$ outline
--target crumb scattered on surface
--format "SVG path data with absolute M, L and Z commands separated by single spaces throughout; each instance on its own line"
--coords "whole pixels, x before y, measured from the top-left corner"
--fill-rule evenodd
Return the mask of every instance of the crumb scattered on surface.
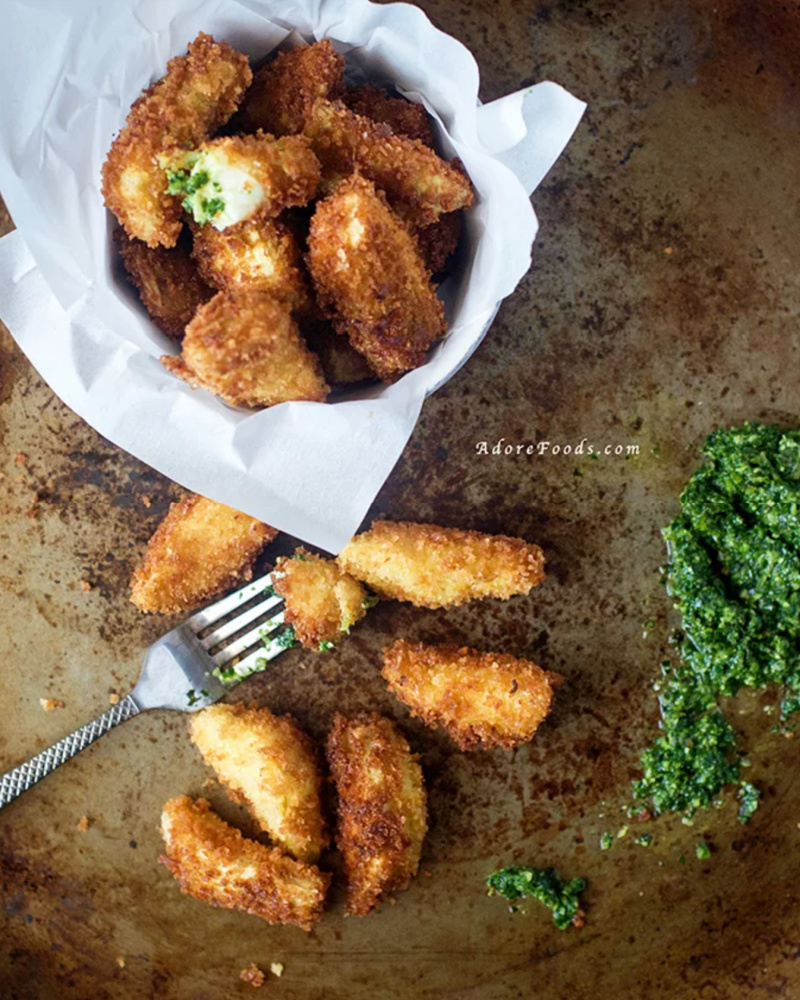
M 123 969 L 126 965 L 126 961 L 124 955 L 118 955 L 116 958 L 116 962 L 119 968 Z
M 40 698 L 39 703 L 44 711 L 49 712 L 59 709 L 63 709 L 65 706 L 63 700 L 52 698 Z
M 75 828 L 80 832 L 84 832 L 88 831 L 90 824 L 89 818 L 85 815 L 82 815 Z
M 216 779 L 209 777 L 203 782 L 201 787 L 204 789 L 211 787 L 216 784 Z
M 283 963 L 273 962 L 270 966 L 270 972 L 277 977 L 281 977 L 283 973 L 285 967 Z
M 142 496 L 141 501 L 146 508 L 150 508 L 152 505 L 152 499 L 148 496 Z
M 18 466 L 27 466 L 29 459 L 28 455 L 22 452 L 17 452 L 14 457 L 15 464 Z
M 240 979 L 257 988 L 263 985 L 265 978 L 265 974 L 255 963 L 251 963 L 249 966 L 240 972 Z
M 109 702 L 112 706 L 118 704 L 120 700 L 120 696 L 115 692 L 109 693 Z
M 80 580 L 79 582 L 80 588 L 83 593 L 89 593 L 93 588 L 92 584 L 86 580 Z

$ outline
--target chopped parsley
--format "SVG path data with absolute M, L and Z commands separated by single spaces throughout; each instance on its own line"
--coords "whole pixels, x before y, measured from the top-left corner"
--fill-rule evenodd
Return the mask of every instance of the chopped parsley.
M 263 595 L 267 597 L 276 597 L 277 593 L 272 585 L 267 585 L 263 591 Z
M 367 594 L 362 601 L 362 606 L 364 610 L 369 610 L 374 607 L 380 602 L 380 598 L 374 594 Z
M 326 652 L 334 649 L 334 643 L 330 641 L 326 640 L 321 640 L 319 644 L 318 648 L 320 652 Z
M 222 213 L 225 208 L 225 200 L 217 196 L 207 199 L 201 199 L 200 204 L 202 212 L 205 216 L 207 221 Z M 188 198 L 183 201 L 183 208 L 188 212 L 196 211 L 195 204 Z
M 293 646 L 296 640 L 295 631 L 291 625 L 287 625 L 283 631 L 271 641 L 272 646 L 282 649 L 287 649 Z
M 711 849 L 709 845 L 706 841 L 700 841 L 696 847 L 696 857 L 702 861 L 711 857 Z
M 571 924 L 583 926 L 583 913 L 580 907 L 580 894 L 586 889 L 586 881 L 582 878 L 564 880 L 553 867 L 541 870 L 529 867 L 508 867 L 494 872 L 486 880 L 490 895 L 496 893 L 513 902 L 525 896 L 532 897 L 550 908 L 553 914 L 553 921 L 559 929 L 565 929 Z
M 653 840 L 653 833 L 644 833 L 635 839 L 635 843 L 640 846 L 646 847 L 650 846 Z
M 748 782 L 741 782 L 738 794 L 740 804 L 738 812 L 738 818 L 741 823 L 747 823 L 758 808 L 760 797 L 760 792 L 755 786 Z
M 606 850 L 610 849 L 613 845 L 614 841 L 614 834 L 610 832 L 605 832 L 601 835 L 600 842 L 600 846 L 601 850 Z

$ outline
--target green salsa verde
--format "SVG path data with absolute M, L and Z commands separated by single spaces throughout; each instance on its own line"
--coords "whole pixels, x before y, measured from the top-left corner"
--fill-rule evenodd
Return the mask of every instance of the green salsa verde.
M 515 901 L 525 896 L 534 898 L 552 910 L 554 924 L 560 929 L 565 929 L 571 924 L 582 927 L 584 914 L 580 907 L 580 895 L 586 887 L 586 881 L 582 878 L 566 880 L 553 868 L 540 869 L 524 866 L 516 867 L 512 866 L 495 871 L 486 879 L 490 895 L 496 893 L 511 901 Z
M 682 513 L 663 531 L 668 551 L 665 585 L 683 619 L 678 641 L 679 663 L 667 666 L 660 687 L 661 733 L 641 757 L 643 776 L 634 786 L 634 797 L 655 812 L 674 811 L 689 814 L 708 805 L 725 785 L 739 782 L 740 820 L 745 823 L 757 809 L 760 792 L 750 783 L 741 781 L 741 751 L 737 751 L 735 734 L 718 705 L 720 697 L 733 695 L 743 687 L 760 688 L 772 683 L 784 686 L 781 712 L 783 721 L 800 706 L 800 431 L 748 422 L 741 427 L 716 431 L 707 439 L 703 450 L 709 461 L 691 477 L 681 497 Z

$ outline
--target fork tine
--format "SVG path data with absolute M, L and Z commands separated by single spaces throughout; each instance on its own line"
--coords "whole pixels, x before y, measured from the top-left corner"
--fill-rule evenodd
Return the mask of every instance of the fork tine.
M 204 637 L 200 641 L 205 650 L 209 650 L 224 640 L 240 631 L 251 622 L 262 617 L 272 608 L 280 604 L 283 599 L 278 596 L 274 596 L 255 605 L 229 621 L 223 624 Z
M 285 650 L 285 646 L 278 644 L 268 644 L 265 647 L 256 649 L 246 657 L 239 661 L 232 669 L 243 679 L 260 669 L 259 660 L 265 664 L 279 655 Z
M 284 622 L 284 613 L 281 612 L 267 621 L 262 623 L 215 654 L 212 659 L 216 666 L 222 666 L 234 657 L 244 652 L 260 641 L 264 640 Z
M 188 618 L 184 624 L 190 627 L 196 634 L 234 611 L 245 603 L 261 594 L 267 587 L 272 585 L 272 574 L 267 574 L 241 588 L 241 589 L 204 608 Z

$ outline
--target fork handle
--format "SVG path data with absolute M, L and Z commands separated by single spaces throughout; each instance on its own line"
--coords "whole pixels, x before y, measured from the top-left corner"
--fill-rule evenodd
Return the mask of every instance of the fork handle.
M 103 735 L 121 723 L 138 714 L 140 710 L 130 693 L 116 704 L 87 724 L 81 727 L 26 762 L 0 776 L 0 810 L 59 766 L 93 743 Z

